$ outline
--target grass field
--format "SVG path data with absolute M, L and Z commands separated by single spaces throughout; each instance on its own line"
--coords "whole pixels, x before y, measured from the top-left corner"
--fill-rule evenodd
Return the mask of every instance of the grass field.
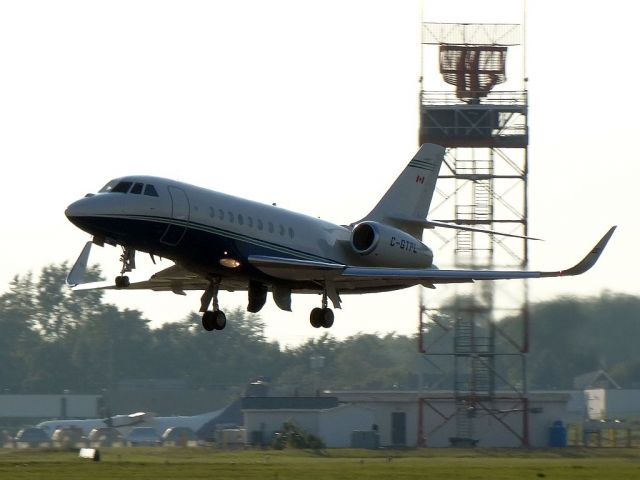
M 640 449 L 564 449 L 551 451 L 430 449 L 403 451 L 329 450 L 321 452 L 257 450 L 229 452 L 214 449 L 148 448 L 106 448 L 101 450 L 101 462 L 79 459 L 76 452 L 64 452 L 49 450 L 0 450 L 0 479 L 187 479 L 260 479 L 264 480 L 365 479 L 488 479 L 492 480 L 509 479 L 640 479 Z

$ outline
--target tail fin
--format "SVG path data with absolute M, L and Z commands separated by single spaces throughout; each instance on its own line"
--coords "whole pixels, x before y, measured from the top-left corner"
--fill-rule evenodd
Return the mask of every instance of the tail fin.
M 423 227 L 418 225 L 415 221 L 423 221 L 428 212 L 445 151 L 443 147 L 433 144 L 423 144 L 413 158 L 374 208 L 363 220 L 375 221 L 391 225 L 402 230 L 419 239 L 422 235 Z

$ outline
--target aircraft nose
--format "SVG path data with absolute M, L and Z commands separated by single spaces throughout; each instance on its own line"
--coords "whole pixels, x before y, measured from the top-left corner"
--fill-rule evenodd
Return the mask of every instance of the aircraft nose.
M 88 194 L 84 197 L 72 203 L 66 208 L 65 213 L 66 217 L 72 222 L 80 217 L 86 216 L 90 216 L 95 207 L 94 203 L 91 198 L 95 195 L 92 194 Z
M 65 214 L 68 219 L 72 219 L 72 218 L 80 216 L 86 212 L 86 208 L 84 205 L 84 199 L 81 199 L 70 204 L 65 210 Z

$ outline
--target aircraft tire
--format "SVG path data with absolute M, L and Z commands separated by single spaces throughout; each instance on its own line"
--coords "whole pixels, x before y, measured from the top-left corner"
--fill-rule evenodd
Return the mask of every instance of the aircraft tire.
M 202 325 L 205 331 L 211 331 L 215 329 L 216 321 L 215 323 L 214 317 L 214 313 L 216 312 L 211 311 L 207 311 L 203 313 L 202 320 Z
M 223 311 L 219 310 L 215 310 L 217 311 L 211 312 L 214 314 L 213 319 L 214 317 L 214 322 L 213 320 L 215 330 L 222 330 L 225 328 L 226 324 L 226 316 Z
M 313 328 L 318 328 L 322 327 L 323 321 L 323 309 L 316 307 L 311 311 L 310 318 L 310 322 Z
M 115 284 L 116 288 L 125 288 L 129 286 L 130 285 L 130 281 L 128 276 L 119 276 L 115 278 Z
M 321 326 L 324 328 L 329 328 L 333 325 L 334 321 L 334 315 L 333 311 L 329 308 L 324 308 L 322 309 L 321 320 Z

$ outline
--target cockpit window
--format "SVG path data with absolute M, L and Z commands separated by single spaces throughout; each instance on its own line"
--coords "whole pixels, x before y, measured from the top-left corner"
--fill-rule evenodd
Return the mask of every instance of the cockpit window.
M 150 184 L 147 184 L 145 187 L 144 191 L 144 195 L 157 197 L 159 196 L 154 186 Z
M 99 193 L 106 193 L 111 192 L 113 188 L 118 182 L 116 180 L 112 180 L 109 182 L 103 187 L 99 190 Z
M 110 190 L 111 192 L 120 193 L 127 193 L 132 185 L 132 182 L 125 181 L 121 181 L 123 182 L 120 182 L 114 187 Z
M 151 184 L 146 184 L 139 182 L 124 181 L 112 180 L 99 190 L 99 193 L 119 193 L 142 194 L 149 196 L 159 197 L 156 188 Z

